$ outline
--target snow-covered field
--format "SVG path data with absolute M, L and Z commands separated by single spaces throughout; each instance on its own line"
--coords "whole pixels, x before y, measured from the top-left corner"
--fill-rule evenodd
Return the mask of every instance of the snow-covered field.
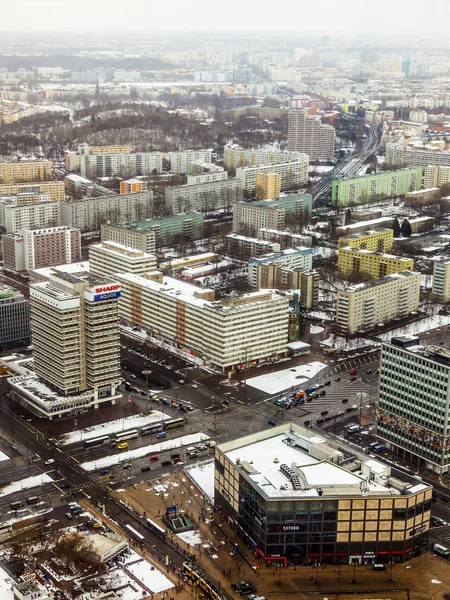
M 247 380 L 247 384 L 257 389 L 265 392 L 269 394 L 273 394 L 280 393 L 294 386 L 298 386 L 303 384 L 327 367 L 327 365 L 318 361 L 313 362 L 283 370 L 251 378 Z
M 214 459 L 205 463 L 201 463 L 188 468 L 186 471 L 189 476 L 201 491 L 207 496 L 212 504 L 214 500 Z
M 124 461 L 128 462 L 132 460 L 146 456 L 153 453 L 159 453 L 181 447 L 195 444 L 205 440 L 210 439 L 209 436 L 202 433 L 195 433 L 168 440 L 158 443 L 145 446 L 122 452 L 118 454 L 109 455 L 102 458 L 80 464 L 84 470 L 89 471 L 105 468 L 116 465 Z
M 30 477 L 17 481 L 8 484 L 0 490 L 0 497 L 1 497 L 35 487 L 41 486 L 46 483 L 52 482 L 54 480 L 47 474 L 42 472 L 42 474 Z
M 122 419 L 111 421 L 84 429 L 71 432 L 61 437 L 58 442 L 61 445 L 67 445 L 81 442 L 84 440 L 90 439 L 119 432 L 142 427 L 148 424 L 162 421 L 169 418 L 168 416 L 159 411 L 154 410 L 149 415 L 140 415 L 132 416 Z
M 388 332 L 379 336 L 384 340 L 390 340 L 392 337 L 400 335 L 415 335 L 443 326 L 447 326 L 450 322 L 450 317 L 443 315 L 434 315 L 421 320 Z
M 363 338 L 358 338 L 346 339 L 345 337 L 337 336 L 332 336 L 324 340 L 319 342 L 321 345 L 338 350 L 349 351 L 358 350 L 364 347 L 370 346 L 371 347 L 375 347 L 380 346 L 378 342 L 369 339 Z

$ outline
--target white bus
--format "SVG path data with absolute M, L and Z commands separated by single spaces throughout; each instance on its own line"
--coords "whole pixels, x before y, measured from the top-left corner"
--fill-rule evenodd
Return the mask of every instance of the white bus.
M 436 543 L 433 546 L 433 551 L 442 556 L 448 557 L 450 554 L 450 552 L 448 548 L 440 544 Z
M 134 429 L 136 430 L 131 430 L 118 433 L 115 436 L 115 442 L 118 443 L 136 438 L 138 438 L 138 430 Z

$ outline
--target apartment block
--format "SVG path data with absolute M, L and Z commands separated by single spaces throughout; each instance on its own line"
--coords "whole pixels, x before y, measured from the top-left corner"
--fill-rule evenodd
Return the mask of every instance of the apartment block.
M 189 165 L 193 162 L 213 163 L 216 159 L 216 155 L 214 151 L 210 149 L 204 149 L 202 150 L 191 150 L 168 152 L 167 157 L 170 163 L 170 169 L 172 173 L 182 173 L 187 174 L 189 170 Z
M 19 234 L 5 234 L 2 239 L 3 243 L 3 260 L 5 269 L 15 271 L 21 271 L 81 261 L 81 236 L 79 230 L 61 226 L 34 230 L 23 229 Z
M 303 152 L 308 155 L 311 161 L 327 162 L 334 160 L 335 129 L 330 125 L 322 124 L 319 116 L 308 114 L 308 110 L 291 110 L 288 114 L 288 150 L 292 151 Z
M 443 262 L 434 262 L 433 271 L 433 276 L 432 293 L 434 298 L 438 301 L 444 303 L 450 301 L 450 261 Z
M 112 190 L 100 185 L 91 180 L 74 173 L 71 173 L 65 177 L 64 181 L 65 185 L 66 193 L 68 197 L 80 199 L 84 198 L 108 196 L 114 196 L 117 194 Z
M 0 352 L 14 348 L 25 347 L 30 344 L 31 335 L 29 302 L 18 289 L 3 284 L 0 288 Z
M 48 202 L 37 204 L 28 204 L 18 205 L 13 201 L 0 198 L 0 226 L 4 228 L 7 233 L 17 233 L 24 229 L 37 229 L 60 226 L 61 224 L 61 203 L 57 202 Z
M 193 175 L 187 175 L 187 185 L 191 185 L 226 180 L 228 179 L 228 173 L 221 167 L 214 165 L 215 169 L 213 172 L 209 172 Z
M 66 170 L 70 172 L 74 171 L 78 171 L 80 168 L 80 157 L 78 153 L 71 151 L 65 151 L 64 156 L 64 166 Z
M 233 233 L 227 235 L 225 239 L 226 251 L 229 254 L 234 258 L 246 262 L 251 257 L 255 257 L 263 255 L 270 252 L 278 252 L 282 249 L 279 243 L 278 243 L 245 236 Z
M 266 173 L 261 173 L 256 175 L 256 199 L 259 200 L 271 199 L 275 199 L 280 197 L 281 184 L 281 176 L 277 173 L 268 172 Z
M 344 277 L 349 275 L 364 274 L 370 275 L 374 279 L 401 272 L 406 270 L 412 271 L 414 267 L 414 263 L 413 259 L 368 250 L 360 248 L 343 247 L 338 250 L 338 270 Z
M 229 212 L 233 204 L 243 200 L 243 191 L 242 182 L 237 179 L 223 179 L 218 181 L 171 187 L 165 187 L 165 200 L 167 212 L 173 214 L 179 214 L 192 211 L 206 213 L 211 213 L 215 211 L 225 209 Z
M 432 501 L 432 486 L 403 471 L 369 457 L 341 440 L 336 441 L 293 423 L 282 424 L 215 446 L 214 506 L 227 515 L 228 522 L 261 563 L 274 568 L 274 564 L 325 565 L 355 565 L 373 561 L 375 563 L 404 562 L 427 551 Z
M 141 221 L 135 224 L 136 229 L 146 232 L 154 232 L 156 248 L 173 245 L 187 239 L 193 240 L 200 239 L 203 235 L 203 231 L 204 215 L 199 212 L 187 212 L 187 213 Z
M 146 191 L 148 188 L 148 182 L 137 179 L 128 179 L 130 180 L 120 181 L 120 194 L 128 194 L 142 192 Z
M 226 169 L 234 168 L 234 169 L 251 166 L 266 165 L 296 161 L 304 158 L 302 152 L 295 152 L 283 151 L 277 148 L 249 149 L 245 149 L 235 144 L 230 144 L 224 146 L 224 164 Z
M 22 161 L 20 162 L 0 162 L 0 184 L 7 185 L 17 184 L 25 182 L 36 182 L 48 180 L 52 178 L 52 163 L 49 161 Z
M 80 154 L 80 171 L 82 176 L 90 179 L 95 178 L 116 176 L 126 178 L 149 175 L 155 171 L 159 173 L 162 172 L 162 153 L 158 152 L 153 152 L 149 153 L 132 153 L 128 154 L 124 153 L 112 154 Z
M 297 219 L 301 220 L 305 214 L 310 214 L 312 207 L 312 196 L 309 194 L 295 194 L 282 197 L 278 199 L 258 201 L 254 202 L 240 202 L 233 205 L 233 232 L 255 235 L 258 230 L 262 228 L 280 230 L 284 230 L 288 221 Z
M 312 247 L 312 237 L 307 235 L 291 233 L 290 231 L 281 231 L 274 229 L 262 228 L 258 230 L 257 235 L 258 239 L 280 243 L 282 249 L 290 247 L 301 246 Z
M 95 155 L 104 154 L 128 154 L 132 152 L 131 146 L 127 145 L 117 145 L 95 146 L 90 146 L 87 144 L 82 144 L 78 146 L 78 154 L 91 154 Z
M 13 395 L 32 412 L 42 417 L 51 419 L 57 417 L 75 415 L 91 407 L 97 408 L 107 403 L 113 403 L 121 397 L 119 386 L 121 381 L 118 301 L 121 286 L 114 281 L 93 276 L 87 273 L 76 276 L 68 273 L 54 273 L 48 281 L 30 285 L 30 297 L 34 352 L 34 374 L 17 376 L 10 379 Z
M 89 271 L 92 275 L 109 278 L 114 278 L 114 273 L 130 273 L 139 274 L 149 272 L 155 270 L 157 265 L 155 256 L 134 248 L 127 247 L 111 241 L 107 241 L 89 246 Z
M 24 194 L 30 194 L 49 193 L 52 201 L 65 201 L 65 189 L 64 182 L 60 181 L 42 181 L 40 182 L 18 184 L 0 184 L 0 196 L 6 196 Z
M 385 160 L 389 166 L 398 168 L 407 167 L 427 167 L 431 165 L 435 165 L 441 167 L 446 166 L 450 166 L 450 151 L 446 150 L 441 150 L 435 147 L 420 147 L 413 145 L 410 146 L 403 143 L 392 142 L 386 144 Z
M 450 184 L 450 166 L 429 165 L 424 167 L 424 180 L 423 182 L 424 188 L 438 188 L 446 184 Z
M 294 161 L 265 165 L 260 165 L 252 167 L 244 167 L 236 169 L 236 178 L 241 180 L 245 193 L 249 197 L 256 197 L 256 180 L 257 176 L 265 173 L 272 173 L 280 175 L 280 190 L 284 192 L 300 189 L 308 184 L 308 172 L 309 160 L 307 155 L 303 154 L 301 158 Z
M 410 192 L 405 195 L 405 205 L 415 207 L 425 204 L 431 203 L 440 200 L 441 196 L 440 190 L 437 186 L 433 188 L 427 188 Z
M 259 267 L 265 264 L 278 265 L 293 269 L 311 270 L 312 266 L 312 248 L 290 248 L 277 253 L 271 253 L 263 255 L 259 257 L 251 257 L 248 262 L 248 279 L 250 285 L 259 289 L 264 288 L 263 281 L 258 277 L 264 273 Z
M 352 234 L 345 236 L 339 238 L 339 248 L 345 247 L 358 248 L 376 252 L 389 252 L 393 246 L 393 229 L 383 228 L 385 229 L 375 230 Z
M 422 185 L 422 168 L 411 168 L 398 171 L 389 171 L 376 174 L 363 176 L 350 179 L 334 180 L 332 186 L 332 200 L 334 205 L 339 206 L 350 206 L 375 200 L 403 196 L 409 192 L 421 189 Z
M 285 266 L 276 262 L 264 262 L 257 265 L 257 280 L 259 289 L 296 290 L 300 290 L 300 307 L 308 310 L 318 306 L 319 280 L 319 274 L 313 271 L 307 271 L 301 268 L 295 267 L 294 268 Z
M 339 332 L 350 335 L 362 330 L 370 330 L 379 323 L 386 323 L 397 317 L 406 317 L 412 312 L 418 310 L 420 289 L 420 273 L 409 271 L 403 271 L 376 280 L 351 286 L 344 291 L 339 289 L 337 296 L 336 321 Z
M 155 231 L 141 231 L 130 225 L 115 225 L 105 224 L 101 223 L 101 238 L 102 242 L 107 241 L 112 241 L 127 247 L 131 247 L 140 250 L 149 254 L 154 255 L 156 251 L 156 235 Z
M 399 456 L 411 460 L 418 468 L 429 469 L 440 475 L 449 472 L 450 462 L 450 449 L 448 433 L 450 428 L 448 407 L 450 398 L 450 352 L 446 347 L 422 345 L 420 338 L 410 336 L 392 338 L 390 343 L 383 343 L 381 349 L 379 387 L 376 432 L 382 443 Z
M 288 339 L 288 298 L 271 292 L 257 292 L 219 301 L 209 301 L 210 291 L 165 276 L 162 284 L 143 276 L 118 273 L 117 278 L 121 286 L 120 316 L 132 324 L 144 327 L 150 334 L 202 358 L 206 364 L 224 371 L 234 371 L 246 361 L 254 364 L 286 355 Z
M 36 204 L 53 201 L 49 192 L 28 192 L 30 193 L 24 192 L 26 193 L 22 193 L 14 195 L 0 196 L 0 201 L 7 200 L 13 202 L 18 205 Z
M 110 221 L 116 224 L 137 221 L 151 216 L 153 204 L 153 193 L 149 191 L 137 193 L 69 200 L 61 205 L 61 221 L 63 225 L 79 228 L 82 232 L 95 231 L 99 231 L 102 223 Z
M 394 217 L 380 217 L 373 219 L 369 220 L 365 220 L 358 222 L 346 225 L 341 226 L 336 228 L 336 233 L 337 237 L 370 231 L 375 230 L 388 228 L 392 228 L 394 223 Z

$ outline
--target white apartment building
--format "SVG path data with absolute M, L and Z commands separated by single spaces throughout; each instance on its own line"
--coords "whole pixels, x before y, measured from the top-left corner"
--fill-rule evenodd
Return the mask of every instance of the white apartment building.
M 148 175 L 155 171 L 159 173 L 162 172 L 162 153 L 158 152 L 149 152 L 151 153 L 107 154 L 80 154 L 80 168 L 81 176 L 91 179 L 101 177 L 105 177 L 118 176 L 126 179 L 131 177 Z
M 19 205 L 30 204 L 34 204 L 50 202 L 53 200 L 51 196 L 50 192 L 35 192 L 31 191 L 29 192 L 24 192 L 14 195 L 0 196 L 0 201 L 7 200 L 14 202 Z
M 361 330 L 370 330 L 378 324 L 387 322 L 397 317 L 404 317 L 417 310 L 419 305 L 420 283 L 421 274 L 413 271 L 403 271 L 379 279 L 351 286 L 344 291 L 339 289 L 337 296 L 336 318 L 338 331 L 343 334 L 353 334 Z
M 33 284 L 30 288 L 30 297 L 34 352 L 34 374 L 17 376 L 10 379 L 11 387 L 15 398 L 40 417 L 50 418 L 73 415 L 92 407 L 97 408 L 106 402 L 113 403 L 120 398 L 119 387 L 121 381 L 118 302 L 120 286 L 117 282 L 87 274 L 83 276 L 66 273 L 50 274 L 50 281 Z
M 136 193 L 115 195 L 111 196 L 69 200 L 61 204 L 61 221 L 63 225 L 79 228 L 82 232 L 91 231 L 99 231 L 102 223 L 110 221 L 116 224 L 142 220 L 150 217 L 152 212 L 152 207 L 153 193 L 150 191 Z
M 227 169 L 234 168 L 239 168 L 251 166 L 265 165 L 303 160 L 303 153 L 299 152 L 283 151 L 276 147 L 259 149 L 245 149 L 236 144 L 229 144 L 224 146 L 224 164 Z
M 257 235 L 258 239 L 274 242 L 278 242 L 282 248 L 301 246 L 312 247 L 312 237 L 307 235 L 297 234 L 287 231 L 281 231 L 274 229 L 262 228 L 258 230 Z
M 124 246 L 115 242 L 108 241 L 97 244 L 89 245 L 89 272 L 93 275 L 108 278 L 114 278 L 114 273 L 130 273 L 139 274 L 149 272 L 155 270 L 157 265 L 155 256 L 134 248 Z
M 132 226 L 107 224 L 101 223 L 101 238 L 102 242 L 107 241 L 113 241 L 123 246 L 130 247 L 146 252 L 147 254 L 154 255 L 156 252 L 156 232 L 152 230 L 138 230 Z
M 286 354 L 288 339 L 288 319 L 289 303 L 286 297 L 267 291 L 248 294 L 228 300 L 215 301 L 207 298 L 213 298 L 213 292 L 165 276 L 161 284 L 143 276 L 118 273 L 117 278 L 121 286 L 120 316 L 131 323 L 145 328 L 150 334 L 202 357 L 206 364 L 223 371 L 233 371 L 247 360 L 251 363 L 269 361 Z
M 308 114 L 307 110 L 289 110 L 288 121 L 288 149 L 292 151 L 302 152 L 306 153 L 311 161 L 327 162 L 334 160 L 335 129 L 330 125 L 325 125 L 321 123 L 320 117 Z
M 443 185 L 450 183 L 450 166 L 445 166 L 429 165 L 424 168 L 424 185 L 423 185 L 425 189 L 435 188 L 439 188 Z
M 207 183 L 226 180 L 228 179 L 228 173 L 221 167 L 217 167 L 218 171 L 203 173 L 195 175 L 187 175 L 187 185 L 191 185 L 198 184 Z
M 248 280 L 250 285 L 257 288 L 261 287 L 259 279 L 259 266 L 268 263 L 277 265 L 292 269 L 301 269 L 307 271 L 312 270 L 312 248 L 299 248 L 289 248 L 279 252 L 273 252 L 257 257 L 251 257 L 248 261 Z
M 17 233 L 23 229 L 37 229 L 49 227 L 55 227 L 61 225 L 61 203 L 57 202 L 48 202 L 36 204 L 24 204 L 20 205 L 16 204 L 14 200 L 0 198 L 0 226 L 4 228 L 7 233 Z
M 300 215 L 305 212 L 310 213 L 311 209 L 312 197 L 308 194 L 294 194 L 271 200 L 265 200 L 254 202 L 241 202 L 234 204 L 232 209 L 233 215 L 233 232 L 238 232 L 248 234 L 254 236 L 259 229 L 269 229 L 284 230 L 286 226 L 286 215 Z
M 433 269 L 433 276 L 432 293 L 434 298 L 439 302 L 445 303 L 450 301 L 450 261 L 443 262 L 435 262 Z
M 392 167 L 426 167 L 430 165 L 445 166 L 450 166 L 450 150 L 440 150 L 436 148 L 428 147 L 419 147 L 412 145 L 406 145 L 402 142 L 392 142 L 386 144 L 386 164 Z
M 187 174 L 188 172 L 190 163 L 194 162 L 213 163 L 216 159 L 216 153 L 211 149 L 204 149 L 200 150 L 191 150 L 168 152 L 167 157 L 170 163 L 170 169 L 172 173 L 182 173 Z
M 220 179 L 222 180 L 172 187 L 165 187 L 165 195 L 166 209 L 169 214 L 178 214 L 192 211 L 199 212 L 208 213 L 223 209 L 231 210 L 233 204 L 243 199 L 243 191 L 242 182 L 238 179 Z
M 280 191 L 287 191 L 296 190 L 305 186 L 308 182 L 309 157 L 304 153 L 301 158 L 292 161 L 281 163 L 244 167 L 236 169 L 236 179 L 241 180 L 243 188 L 247 197 L 255 197 L 256 193 L 256 183 L 257 175 L 263 173 L 275 173 L 280 175 Z

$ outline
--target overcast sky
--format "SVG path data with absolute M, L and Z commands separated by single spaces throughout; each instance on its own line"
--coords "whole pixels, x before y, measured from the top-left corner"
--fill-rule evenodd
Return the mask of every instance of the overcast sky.
M 389 34 L 430 36 L 433 32 L 442 32 L 448 29 L 447 19 L 449 0 L 381 0 L 374 2 L 367 0 L 230 0 L 218 2 L 202 0 L 107 0 L 0 0 L 2 11 L 0 30 L 7 31 L 23 30 L 36 32 L 69 30 L 81 33 L 87 30 L 119 30 L 133 34 L 135 30 L 190 31 L 265 31 L 279 31 L 320 33 L 347 32 L 363 37 L 365 33 Z

